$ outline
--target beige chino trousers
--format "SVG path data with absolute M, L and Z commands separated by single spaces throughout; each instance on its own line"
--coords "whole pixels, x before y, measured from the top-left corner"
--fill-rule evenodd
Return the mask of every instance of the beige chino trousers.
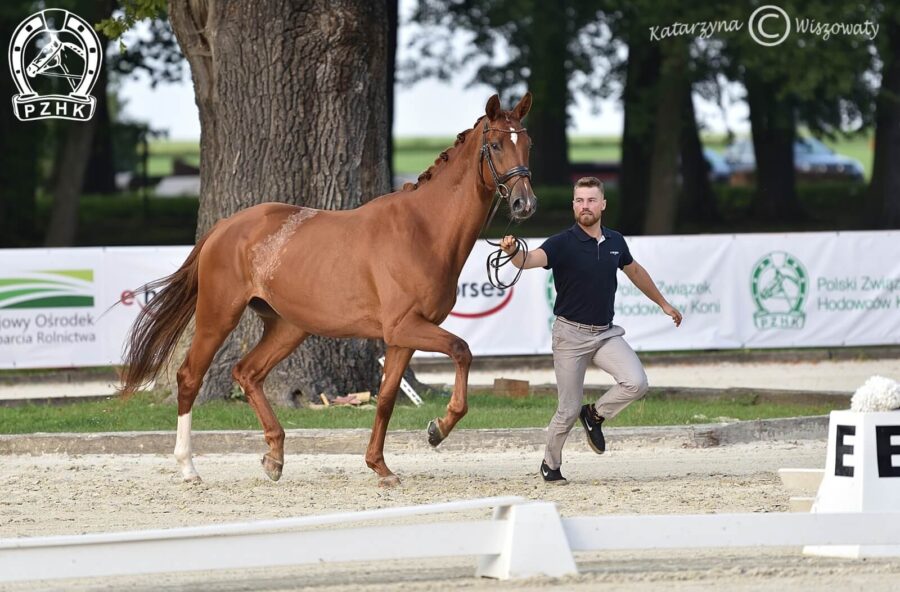
M 548 427 L 548 438 L 544 459 L 548 466 L 553 469 L 560 468 L 562 460 L 562 449 L 571 430 L 579 415 L 583 400 L 585 373 L 590 361 L 613 377 L 616 383 L 594 403 L 598 414 L 606 419 L 611 419 L 632 402 L 644 396 L 648 389 L 647 377 L 639 358 L 623 337 L 626 331 L 621 327 L 611 324 L 607 330 L 599 331 L 577 327 L 556 319 L 552 331 L 552 348 L 558 391 L 558 408 Z

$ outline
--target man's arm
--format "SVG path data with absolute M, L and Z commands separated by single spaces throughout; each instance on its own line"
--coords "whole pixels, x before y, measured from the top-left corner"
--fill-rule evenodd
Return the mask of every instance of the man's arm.
M 518 251 L 511 261 L 517 268 L 526 269 L 546 266 L 548 262 L 546 253 L 540 248 L 527 252 L 527 257 L 525 257 L 522 251 Z M 501 248 L 506 254 L 510 254 L 515 251 L 516 247 L 515 238 L 511 235 L 504 237 L 501 241 Z
M 644 293 L 648 298 L 661 307 L 664 312 L 673 319 L 676 326 L 680 326 L 682 319 L 682 314 L 677 309 L 670 305 L 663 295 L 659 291 L 649 274 L 636 260 L 622 268 L 624 272 L 634 285 Z

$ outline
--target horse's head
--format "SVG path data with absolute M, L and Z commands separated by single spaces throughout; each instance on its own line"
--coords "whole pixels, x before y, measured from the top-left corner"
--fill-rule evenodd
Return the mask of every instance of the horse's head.
M 531 141 L 526 129 L 522 126 L 521 121 L 527 114 L 532 104 L 531 92 L 527 92 L 515 107 L 510 111 L 502 111 L 498 95 L 494 95 L 489 99 L 485 109 L 485 117 L 482 127 L 482 142 L 480 162 L 482 179 L 488 184 L 492 183 L 496 191 L 507 200 L 512 218 L 516 220 L 528 219 L 536 211 L 537 201 L 531 185 L 531 174 L 528 166 Z
M 56 34 L 50 34 L 49 39 L 40 51 L 26 68 L 26 73 L 28 77 L 33 78 L 48 68 L 50 61 L 57 57 L 62 45 Z

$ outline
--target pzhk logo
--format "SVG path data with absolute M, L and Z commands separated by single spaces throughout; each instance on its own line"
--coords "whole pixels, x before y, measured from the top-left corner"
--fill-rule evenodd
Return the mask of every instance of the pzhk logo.
M 9 48 L 9 62 L 10 70 L 19 93 L 12 98 L 15 115 L 21 121 L 37 120 L 51 118 L 87 121 L 93 116 L 97 100 L 89 94 L 98 76 L 102 60 L 102 50 L 98 35 L 88 23 L 76 15 L 64 10 L 48 9 L 26 18 L 13 33 Z M 54 91 L 50 84 L 39 84 L 39 77 L 63 79 L 71 91 L 67 94 L 42 94 L 34 89 L 33 85 L 43 86 L 40 90 Z
M 751 274 L 751 293 L 756 306 L 754 322 L 757 329 L 803 329 L 806 314 L 802 310 L 809 292 L 809 277 L 802 263 L 794 256 L 786 252 L 776 251 L 765 256 L 756 263 Z

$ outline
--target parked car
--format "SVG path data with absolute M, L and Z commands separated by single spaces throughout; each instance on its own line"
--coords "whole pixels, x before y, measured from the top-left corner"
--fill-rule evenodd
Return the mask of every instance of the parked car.
M 580 178 L 586 176 L 593 176 L 599 178 L 606 186 L 614 186 L 618 184 L 621 168 L 619 162 L 572 162 L 570 166 L 570 178 L 573 184 Z M 722 156 L 710 149 L 704 148 L 703 153 L 708 165 L 710 181 L 714 183 L 727 183 L 731 175 L 731 168 Z
M 856 160 L 836 153 L 814 137 L 797 138 L 794 145 L 794 164 L 798 178 L 815 179 L 833 179 L 859 181 L 864 181 L 864 170 L 861 164 Z M 730 166 L 733 174 L 751 174 L 755 172 L 755 158 L 752 142 L 748 139 L 736 141 L 725 151 L 725 160 Z
M 712 183 L 728 183 L 730 179 L 732 171 L 731 167 L 724 157 L 711 149 L 707 148 L 703 148 L 703 154 L 709 168 L 709 178 Z

